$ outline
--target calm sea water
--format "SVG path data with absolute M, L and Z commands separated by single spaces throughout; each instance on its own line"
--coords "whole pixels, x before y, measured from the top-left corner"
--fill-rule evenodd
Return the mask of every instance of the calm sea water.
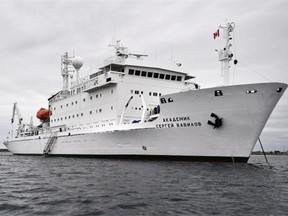
M 115 215 L 119 216 L 136 215 L 250 215 L 288 215 L 288 156 L 267 156 L 271 166 L 266 165 L 264 156 L 252 156 L 248 164 L 204 163 L 157 161 L 114 160 L 98 159 L 68 158 L 50 158 L 26 156 L 13 156 L 8 153 L 0 153 L 0 215 L 57 215 L 61 216 L 68 215 Z

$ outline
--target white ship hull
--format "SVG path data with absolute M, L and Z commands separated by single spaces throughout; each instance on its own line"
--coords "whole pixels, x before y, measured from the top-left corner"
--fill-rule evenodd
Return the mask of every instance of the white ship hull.
M 109 158 L 130 158 L 153 159 L 177 159 L 205 161 L 247 162 L 254 147 L 271 113 L 288 86 L 282 83 L 263 83 L 261 84 L 253 84 L 233 86 L 229 86 L 182 92 L 162 96 L 161 112 L 158 118 L 151 122 L 110 126 L 102 129 L 78 130 L 57 132 L 57 137 L 49 150 L 48 156 L 91 156 Z M 41 135 L 12 139 L 5 142 L 10 152 L 19 155 L 42 155 L 51 133 Z M 222 119 L 222 125 L 214 129 L 213 125 L 206 124 L 209 120 L 213 123 L 216 118 L 210 117 L 212 112 Z M 222 95 L 215 96 L 220 90 Z

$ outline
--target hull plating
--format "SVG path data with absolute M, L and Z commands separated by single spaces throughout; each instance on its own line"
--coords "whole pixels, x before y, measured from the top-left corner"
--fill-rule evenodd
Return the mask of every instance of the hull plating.
M 58 132 L 57 138 L 51 147 L 50 156 L 67 156 L 71 155 L 82 156 L 90 156 L 120 158 L 175 159 L 205 161 L 247 162 L 258 138 L 262 131 L 271 113 L 282 95 L 287 88 L 287 84 L 277 83 L 264 83 L 262 84 L 254 84 L 204 89 L 195 91 L 189 91 L 161 96 L 161 111 L 159 117 L 152 122 L 141 123 L 128 125 L 118 125 L 104 129 L 63 132 Z M 42 154 L 50 135 L 49 133 L 38 136 L 22 138 L 16 138 L 7 142 L 8 149 L 14 154 Z M 215 118 L 210 116 L 214 112 L 224 123 L 220 126 L 215 128 L 207 121 L 216 122 Z

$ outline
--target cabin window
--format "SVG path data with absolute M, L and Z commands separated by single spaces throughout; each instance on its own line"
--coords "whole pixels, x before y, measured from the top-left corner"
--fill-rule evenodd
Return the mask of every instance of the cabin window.
M 176 76 L 174 75 L 172 75 L 171 78 L 171 80 L 175 81 L 176 80 Z
M 151 94 L 153 93 L 149 92 L 149 96 L 151 96 Z
M 154 73 L 154 76 L 152 77 L 157 78 L 159 77 L 159 73 Z
M 92 96 L 90 96 L 90 100 L 92 100 Z
M 130 69 L 129 70 L 128 74 L 130 75 L 134 75 L 134 70 Z
M 139 94 L 139 91 L 137 90 L 135 90 L 135 94 Z
M 136 70 L 135 73 L 136 76 L 140 76 L 140 71 L 138 70 Z
M 143 95 L 143 91 L 141 91 L 142 96 Z
M 98 98 L 98 94 L 96 94 L 96 98 Z
M 81 116 L 83 116 L 83 113 L 81 113 Z
M 113 106 L 111 106 L 111 110 L 113 110 Z
M 111 94 L 113 94 L 113 90 L 111 90 Z
M 170 75 L 168 74 L 166 74 L 165 78 L 166 80 L 170 80 Z
M 73 119 L 75 116 L 76 115 L 72 115 Z
M 72 102 L 71 105 L 74 105 L 74 102 Z
M 92 111 L 90 111 L 90 116 L 92 113 Z
M 141 76 L 146 77 L 147 73 L 146 71 L 142 71 L 141 74 Z
M 66 107 L 68 107 L 68 104 L 66 104 Z
M 85 98 L 83 98 L 83 102 L 85 102 Z
M 155 92 L 153 92 L 153 96 L 157 96 L 158 94 Z
M 182 81 L 182 76 L 177 76 L 177 81 Z
M 99 113 L 103 111 L 102 110 L 100 107 L 99 112 Z
M 164 79 L 165 75 L 166 74 L 160 74 L 159 78 L 162 79 Z
M 77 104 L 77 101 L 75 101 L 75 104 Z
M 148 72 L 148 75 L 147 76 L 151 78 L 153 74 L 152 72 Z
M 63 108 L 62 104 L 61 106 L 61 110 Z

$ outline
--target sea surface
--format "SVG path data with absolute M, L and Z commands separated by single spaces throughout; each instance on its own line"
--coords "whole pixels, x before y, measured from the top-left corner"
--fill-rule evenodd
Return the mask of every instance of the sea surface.
M 156 215 L 235 215 L 288 215 L 288 156 L 267 156 L 270 165 L 267 165 L 263 156 L 252 156 L 248 164 L 183 162 L 116 160 L 85 158 L 73 158 L 30 156 L 14 156 L 9 153 L 0 153 L 0 216 L 13 215 L 57 215 L 61 216 L 68 215 L 115 215 L 119 216 Z

